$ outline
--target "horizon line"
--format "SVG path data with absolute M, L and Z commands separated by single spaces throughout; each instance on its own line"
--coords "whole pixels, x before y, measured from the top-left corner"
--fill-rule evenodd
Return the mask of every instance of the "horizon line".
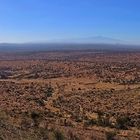
M 43 41 L 41 42 L 0 42 L 0 45 L 5 44 L 6 45 L 10 45 L 14 44 L 18 45 L 31 44 L 35 45 L 40 44 L 61 44 L 59 45 L 64 44 L 69 45 L 70 44 L 85 45 L 117 45 L 130 46 L 134 46 L 132 45 L 136 46 L 140 46 L 140 44 L 130 43 L 111 43 L 97 42 L 51 42 L 53 41 L 47 42 L 48 41 L 44 42 Z

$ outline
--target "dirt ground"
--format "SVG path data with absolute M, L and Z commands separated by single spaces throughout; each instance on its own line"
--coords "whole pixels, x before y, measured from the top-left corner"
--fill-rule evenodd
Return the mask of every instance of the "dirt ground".
M 41 52 L 16 54 L 14 53 L 0 55 L 0 139 L 5 140 L 22 140 L 26 139 L 33 140 L 31 139 L 41 140 L 53 139 L 59 140 L 63 139 L 74 140 L 127 140 L 140 140 L 140 52 L 115 52 L 91 51 L 77 51 Z

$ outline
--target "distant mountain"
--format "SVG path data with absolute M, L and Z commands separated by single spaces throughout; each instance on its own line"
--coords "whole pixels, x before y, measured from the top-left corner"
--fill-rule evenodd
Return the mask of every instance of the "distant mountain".
M 140 49 L 140 45 L 127 45 L 130 44 L 126 42 L 121 40 L 107 37 L 100 36 L 96 36 L 94 37 L 76 38 L 71 39 L 55 40 L 50 41 L 50 43 L 0 43 L 0 52 L 14 52 L 35 51 L 46 51 L 63 50 L 86 50 L 84 49 L 106 50 L 110 49 L 111 50 L 121 50 L 126 49 L 124 50 L 131 49 Z
M 116 50 L 114 51 L 121 50 L 140 50 L 140 46 L 136 45 L 124 45 L 117 43 L 113 44 L 101 43 L 87 43 L 83 42 L 85 43 L 30 43 L 16 44 L 4 43 L 0 44 L 0 52 L 24 52 L 41 51 L 49 51 L 66 50 L 85 50 L 89 49 L 98 50 Z
M 112 44 L 124 44 L 125 42 L 124 41 L 112 38 L 100 36 L 95 36 L 97 37 L 91 37 L 83 39 L 83 41 L 88 42 L 95 43 L 99 43 Z
M 60 42 L 67 43 L 72 43 L 70 42 L 75 43 L 84 43 L 88 44 L 86 43 L 91 44 L 91 43 L 94 44 L 129 44 L 125 41 L 123 41 L 121 40 L 108 37 L 100 36 L 96 36 L 94 37 L 77 38 L 65 39 L 59 39 L 58 41 L 58 39 L 54 41 L 51 42 L 58 42 L 56 43 Z

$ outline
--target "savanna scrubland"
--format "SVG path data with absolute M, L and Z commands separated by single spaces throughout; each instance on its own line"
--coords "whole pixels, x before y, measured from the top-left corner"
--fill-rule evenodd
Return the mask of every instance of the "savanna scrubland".
M 19 53 L 4 53 L 0 54 L 0 140 L 7 140 L 66 140 L 123 140 L 127 139 L 132 140 L 140 140 L 140 51 L 104 51 L 86 50 L 82 51 L 78 50 L 79 51 L 58 51 Z

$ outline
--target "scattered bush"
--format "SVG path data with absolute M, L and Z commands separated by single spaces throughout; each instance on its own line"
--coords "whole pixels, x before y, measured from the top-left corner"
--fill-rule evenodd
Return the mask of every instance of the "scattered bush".
M 84 124 L 86 126 L 92 126 L 98 123 L 97 122 L 97 121 L 93 119 L 91 119 L 87 120 Z
M 36 101 L 40 106 L 45 106 L 45 104 L 43 100 L 41 99 L 40 99 Z
M 39 124 L 39 120 L 38 120 L 40 117 L 39 113 L 34 111 L 32 112 L 31 113 L 31 117 L 34 123 L 34 126 L 38 126 Z
M 98 115 L 97 124 L 100 126 L 104 126 L 105 127 L 109 126 L 110 128 L 111 125 L 109 121 L 109 117 L 99 114 Z
M 129 124 L 130 126 L 130 121 L 131 121 L 129 117 L 127 116 L 123 116 L 125 117 L 118 117 L 116 121 L 117 121 L 116 127 L 119 129 L 128 129 Z
M 49 85 L 46 90 L 45 93 L 46 98 L 47 97 L 51 97 L 54 91 L 54 90 L 51 85 Z
M 106 132 L 106 139 L 109 140 L 114 140 L 115 135 L 116 137 L 116 132 Z
M 56 140 L 64 140 L 65 138 L 63 134 L 63 133 L 58 130 L 57 130 L 55 131 L 54 132 L 54 136 Z

